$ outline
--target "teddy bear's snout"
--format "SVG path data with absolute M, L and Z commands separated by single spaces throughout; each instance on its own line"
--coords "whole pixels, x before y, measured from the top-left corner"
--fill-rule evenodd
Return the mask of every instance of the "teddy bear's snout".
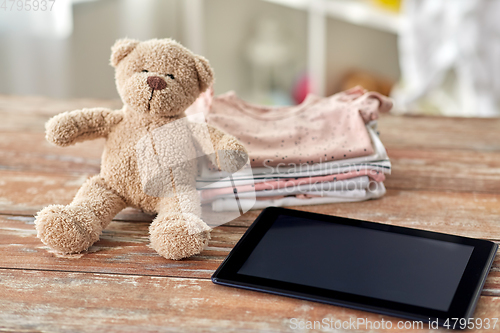
M 155 76 L 150 76 L 147 78 L 147 82 L 150 87 L 155 90 L 160 90 L 165 89 L 167 85 L 165 81 L 161 77 Z

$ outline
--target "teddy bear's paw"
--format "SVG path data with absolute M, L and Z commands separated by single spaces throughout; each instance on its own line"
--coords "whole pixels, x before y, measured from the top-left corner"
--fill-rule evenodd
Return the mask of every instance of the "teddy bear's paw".
M 71 145 L 78 134 L 78 128 L 74 121 L 71 117 L 69 112 L 65 112 L 51 118 L 45 125 L 46 129 L 46 139 L 50 142 L 56 145 L 61 146 L 66 146 Z
M 35 224 L 38 235 L 37 236 L 41 239 L 43 243 L 60 252 L 65 253 L 77 253 L 88 249 L 94 242 L 98 240 L 101 229 L 100 225 L 96 220 L 96 216 L 90 211 L 82 207 L 74 206 L 52 205 L 45 208 L 38 213 L 35 220 Z
M 236 172 L 244 166 L 248 159 L 248 154 L 244 146 L 239 143 L 236 139 L 230 136 L 225 136 L 219 143 L 218 151 L 219 161 L 220 166 L 222 171 L 226 171 L 232 173 Z
M 152 247 L 161 255 L 168 259 L 180 260 L 200 253 L 207 244 L 210 238 L 210 229 L 200 218 L 193 214 L 185 213 L 174 213 L 155 219 L 150 227 L 150 239 Z

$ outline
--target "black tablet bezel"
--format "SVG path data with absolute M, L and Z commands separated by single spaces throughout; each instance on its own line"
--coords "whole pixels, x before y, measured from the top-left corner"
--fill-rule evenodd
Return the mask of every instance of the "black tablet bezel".
M 498 246 L 494 243 L 489 241 L 409 228 L 359 220 L 300 211 L 275 207 L 268 207 L 261 213 L 213 275 L 211 280 L 217 284 L 237 287 L 304 299 L 396 316 L 416 320 L 428 321 L 437 319 L 441 325 L 447 318 L 471 318 L 483 285 L 491 266 Z M 298 284 L 244 275 L 237 273 L 258 243 L 279 215 L 298 217 L 396 233 L 473 246 L 473 251 L 448 311 L 442 311 L 390 301 Z

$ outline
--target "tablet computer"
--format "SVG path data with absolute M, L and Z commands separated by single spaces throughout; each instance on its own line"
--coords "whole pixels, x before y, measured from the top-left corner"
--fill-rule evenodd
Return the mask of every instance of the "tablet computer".
M 437 322 L 441 325 L 452 318 L 471 318 L 498 246 L 489 241 L 358 220 L 280 208 L 270 207 L 263 211 L 212 276 L 214 283 L 364 310 L 416 320 Z

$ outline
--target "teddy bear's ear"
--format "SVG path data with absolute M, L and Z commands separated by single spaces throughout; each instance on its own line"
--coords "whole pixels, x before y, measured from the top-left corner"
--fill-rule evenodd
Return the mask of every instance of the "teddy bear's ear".
M 214 76 L 213 71 L 209 64 L 208 60 L 201 56 L 196 56 L 195 59 L 195 64 L 198 76 L 199 86 L 200 93 L 205 91 L 206 89 L 212 85 L 214 80 Z
M 115 44 L 111 47 L 112 52 L 110 61 L 112 66 L 116 67 L 120 61 L 124 58 L 131 52 L 135 49 L 135 48 L 140 42 L 136 40 L 130 39 L 120 39 L 115 42 Z

